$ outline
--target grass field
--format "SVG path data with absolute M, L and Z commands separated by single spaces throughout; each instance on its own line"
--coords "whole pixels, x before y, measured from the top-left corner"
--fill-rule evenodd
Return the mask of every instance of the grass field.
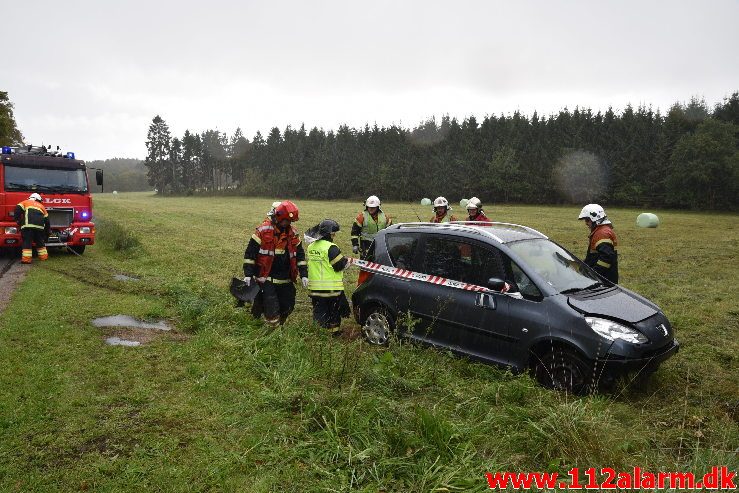
M 683 346 L 646 385 L 624 385 L 609 394 L 577 398 L 539 388 L 529 377 L 470 362 L 427 348 L 395 344 L 386 350 L 369 347 L 360 340 L 334 340 L 310 324 L 309 297 L 299 288 L 297 310 L 286 326 L 270 333 L 235 305 L 226 288 L 233 274 L 239 277 L 246 240 L 268 209 L 271 199 L 219 198 L 159 198 L 146 193 L 95 196 L 98 242 L 81 257 L 58 253 L 44 264 L 35 263 L 0 320 L 0 491 L 357 491 L 378 492 L 487 491 L 484 471 L 567 471 L 571 466 L 705 472 L 711 465 L 739 466 L 739 285 L 737 216 L 658 211 L 662 224 L 658 229 L 638 229 L 634 223 L 638 210 L 608 209 L 621 242 L 619 263 L 622 284 L 652 299 L 667 313 Z M 579 255 L 584 252 L 587 233 L 574 207 L 497 206 L 486 208 L 490 219 L 532 225 Z M 180 335 L 135 348 L 106 346 L 92 318 L 117 314 L 174 321 Z M 296 201 L 301 209 L 300 231 L 329 216 L 342 224 L 337 243 L 348 252 L 350 224 L 360 207 L 357 203 Z M 431 217 L 429 207 L 391 203 L 383 208 L 398 221 Z M 114 281 L 116 272 L 139 277 L 138 283 Z M 357 272 L 350 273 L 346 284 L 353 287 Z

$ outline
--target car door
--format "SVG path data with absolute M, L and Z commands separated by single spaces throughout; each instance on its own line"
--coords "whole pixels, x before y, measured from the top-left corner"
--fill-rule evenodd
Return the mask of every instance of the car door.
M 408 325 L 411 329 L 412 338 L 435 345 L 454 348 L 459 346 L 459 334 L 452 329 L 453 321 L 457 318 L 459 290 L 427 282 L 413 280 L 409 302 Z M 417 254 L 413 270 L 439 278 L 453 279 L 457 277 L 460 255 L 455 243 L 442 235 L 424 235 L 422 245 Z
M 457 288 L 430 283 L 416 282 L 410 301 L 411 312 L 415 319 L 413 335 L 417 339 L 464 354 L 498 362 L 505 362 L 505 339 L 507 332 L 505 312 L 506 305 L 500 303 L 496 294 L 482 294 Z M 479 244 L 461 237 L 437 235 L 430 235 L 425 238 L 419 270 L 423 273 L 465 283 L 481 284 L 481 279 L 488 279 L 501 270 L 498 257 L 485 256 Z M 498 270 L 493 271 L 493 263 Z
M 458 309 L 455 324 L 459 332 L 460 350 L 473 357 L 501 364 L 510 364 L 513 340 L 509 333 L 509 304 L 511 297 L 505 294 L 494 292 L 483 293 L 479 292 L 463 291 L 458 299 Z M 466 254 L 463 258 L 463 267 L 460 281 L 486 287 L 490 278 L 506 280 L 506 274 L 501 252 L 493 246 L 482 242 L 469 241 L 464 243 L 462 250 Z
M 548 304 L 544 302 L 544 298 L 542 292 L 518 264 L 510 259 L 507 255 L 501 252 L 501 258 L 506 274 L 505 279 L 513 285 L 515 296 L 506 296 L 504 301 L 507 306 L 507 314 L 510 343 L 508 358 L 509 364 L 522 370 L 527 369 L 529 362 L 529 355 L 528 350 L 533 340 L 547 334 L 551 334 L 550 317 L 548 311 Z
M 392 307 L 396 314 L 396 327 L 402 335 L 406 335 L 408 325 L 406 321 L 409 311 L 409 302 L 413 288 L 413 283 L 408 279 L 391 276 L 384 276 L 383 285 L 384 297 L 387 301 L 388 306 Z M 414 261 L 419 250 L 420 234 L 416 233 L 394 233 L 385 235 L 385 243 L 388 255 L 393 266 L 401 269 L 414 270 Z

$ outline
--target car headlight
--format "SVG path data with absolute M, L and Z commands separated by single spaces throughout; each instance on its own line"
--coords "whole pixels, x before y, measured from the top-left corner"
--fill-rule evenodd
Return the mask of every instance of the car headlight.
M 89 227 L 81 227 L 79 230 L 80 234 L 90 234 L 91 228 Z
M 585 317 L 586 322 L 596 333 L 611 341 L 618 339 L 635 344 L 644 343 L 648 342 L 647 337 L 638 331 L 610 320 L 592 317 Z
M 18 230 L 17 227 L 5 227 L 5 234 L 18 234 Z

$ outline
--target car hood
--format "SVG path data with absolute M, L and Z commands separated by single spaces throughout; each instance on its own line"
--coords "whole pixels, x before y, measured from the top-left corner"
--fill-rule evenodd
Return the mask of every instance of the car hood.
M 636 323 L 652 316 L 659 312 L 656 309 L 640 300 L 623 291 L 619 287 L 601 292 L 580 293 L 568 296 L 568 302 L 572 307 L 581 312 L 586 314 L 606 317 L 613 319 L 619 319 L 631 323 Z

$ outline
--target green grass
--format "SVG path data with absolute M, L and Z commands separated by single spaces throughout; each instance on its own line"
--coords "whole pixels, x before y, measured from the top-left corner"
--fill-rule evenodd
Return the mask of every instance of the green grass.
M 723 464 L 738 468 L 739 414 L 737 216 L 658 211 L 662 224 L 658 229 L 636 229 L 637 210 L 609 209 L 619 240 L 621 284 L 650 298 L 666 311 L 684 348 L 664 364 L 646 387 L 626 386 L 611 394 L 576 398 L 541 389 L 530 379 L 425 348 L 395 344 L 386 350 L 371 348 L 359 341 L 334 340 L 310 324 L 310 306 L 306 293 L 299 289 L 297 310 L 285 327 L 270 333 L 234 304 L 226 288 L 232 275 L 239 276 L 246 240 L 270 206 L 271 199 L 217 198 L 159 198 L 145 193 L 95 197 L 99 241 L 81 257 L 57 253 L 45 264 L 35 263 L 0 320 L 0 491 L 383 491 L 486 491 L 485 470 L 566 470 L 573 466 L 705 471 L 710 465 Z M 534 226 L 579 255 L 585 250 L 587 233 L 573 207 L 489 206 L 489 218 Z M 189 337 L 182 341 L 163 340 L 137 348 L 106 347 L 91 318 L 124 313 L 146 319 L 169 318 Z M 339 246 L 349 250 L 349 227 L 360 206 L 353 202 L 300 202 L 302 231 L 328 216 L 340 221 Z M 428 207 L 390 203 L 384 209 L 398 220 L 428 219 Z M 113 281 L 115 272 L 142 278 L 136 284 Z M 353 286 L 357 272 L 349 273 L 347 284 Z

